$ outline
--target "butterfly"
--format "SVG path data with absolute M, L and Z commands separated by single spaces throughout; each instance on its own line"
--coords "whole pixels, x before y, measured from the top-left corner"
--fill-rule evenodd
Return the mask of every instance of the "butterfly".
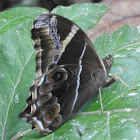
M 45 135 L 53 132 L 70 119 L 76 114 L 79 110 L 92 96 L 96 94 L 99 89 L 108 86 L 114 82 L 113 77 L 108 80 L 111 67 L 112 67 L 113 61 L 112 57 L 110 55 L 102 59 L 97 52 L 90 40 L 81 28 L 71 21 L 61 16 L 49 13 L 43 13 L 35 19 L 33 23 L 33 27 L 31 31 L 33 42 L 34 40 L 34 47 L 36 50 L 36 69 L 37 77 L 33 85 L 30 90 L 30 95 L 26 101 L 28 106 L 20 113 L 19 117 L 27 119 L 27 123 L 28 122 L 32 124 L 32 128 L 36 127 L 40 134 Z

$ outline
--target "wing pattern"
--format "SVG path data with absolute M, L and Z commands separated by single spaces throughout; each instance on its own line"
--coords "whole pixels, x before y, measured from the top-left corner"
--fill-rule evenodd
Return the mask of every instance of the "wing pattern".
M 36 18 L 33 24 L 32 34 L 32 38 L 35 44 L 34 46 L 37 52 L 36 57 L 36 67 L 37 77 L 33 85 L 30 90 L 30 95 L 26 101 L 27 102 L 27 106 L 24 110 L 19 116 L 21 118 L 25 118 L 28 122 L 32 124 L 32 128 L 36 127 L 39 132 L 44 135 L 51 133 L 57 129 L 74 115 L 86 102 L 91 96 L 95 94 L 98 89 L 104 85 L 108 76 L 113 62 L 110 56 L 102 60 L 99 56 L 91 42 L 83 31 L 75 24 L 71 21 L 63 17 L 52 14 L 44 13 Z

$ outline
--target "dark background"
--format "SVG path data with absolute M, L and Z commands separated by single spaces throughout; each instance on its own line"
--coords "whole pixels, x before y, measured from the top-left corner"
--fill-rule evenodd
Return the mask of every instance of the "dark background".
M 55 7 L 59 5 L 69 6 L 70 5 L 77 3 L 96 3 L 102 1 L 100 0 L 0 0 L 0 11 L 7 10 L 5 9 L 11 8 L 15 6 L 28 6 L 41 7 L 51 10 Z

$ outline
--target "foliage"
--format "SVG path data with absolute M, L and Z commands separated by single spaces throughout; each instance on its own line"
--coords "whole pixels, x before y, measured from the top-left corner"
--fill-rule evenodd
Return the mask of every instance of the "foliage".
M 56 131 L 48 136 L 44 137 L 39 135 L 35 130 L 29 133 L 24 134 L 31 127 L 26 121 L 18 118 L 18 114 L 25 108 L 25 101 L 29 94 L 29 89 L 35 78 L 35 52 L 33 48 L 33 43 L 30 32 L 34 18 L 47 10 L 39 8 L 16 8 L 0 13 L 0 85 L 0 136 L 2 140 L 8 140 L 19 132 L 25 135 L 19 139 L 26 140 L 28 139 L 33 140 L 37 139 L 44 140 L 42 139 L 55 140 L 60 139 L 64 140 L 73 138 L 73 140 L 83 139 L 88 140 L 94 139 L 95 140 L 118 140 L 122 139 L 133 140 L 133 139 L 138 140 L 140 136 L 140 79 L 139 75 L 140 71 L 140 33 L 138 28 L 132 28 L 129 26 L 125 26 L 117 30 L 111 35 L 105 33 L 96 40 L 94 44 L 100 55 L 103 57 L 109 54 L 113 55 L 114 61 L 111 73 L 120 76 L 122 80 L 129 85 L 137 89 L 133 90 L 123 85 L 119 80 L 113 85 L 108 88 L 102 90 L 102 94 L 104 109 L 103 113 L 100 112 L 100 103 L 98 94 L 89 104 L 86 109 L 76 117 L 69 121 Z M 69 7 L 64 7 L 60 6 L 54 9 L 52 13 L 58 14 L 66 17 L 70 19 L 80 26 L 82 29 L 86 30 L 94 26 L 105 13 L 107 12 L 108 8 L 102 5 L 88 4 L 77 4 Z M 82 139 L 77 132 L 76 128 L 77 126 L 82 134 Z

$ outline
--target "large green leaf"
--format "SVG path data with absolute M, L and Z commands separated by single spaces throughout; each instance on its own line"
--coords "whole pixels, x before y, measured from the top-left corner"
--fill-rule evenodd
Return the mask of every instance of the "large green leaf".
M 90 4 L 86 3 L 88 4 L 75 4 L 69 7 L 65 7 L 59 6 L 54 9 L 53 9 L 52 13 L 56 13 L 57 14 L 65 17 L 68 18 L 74 22 L 78 25 L 84 30 L 86 30 L 93 27 L 99 20 L 108 10 L 108 9 L 105 5 L 95 4 Z
M 37 139 L 46 140 L 55 140 L 59 139 L 66 140 L 79 140 L 77 139 L 94 140 L 118 140 L 123 139 L 134 140 L 139 140 L 140 134 L 140 79 L 139 75 L 140 71 L 140 41 L 139 43 L 140 35 L 139 30 L 128 26 L 124 26 L 118 30 L 112 35 L 105 34 L 99 37 L 95 42 L 95 46 L 98 50 L 99 54 L 103 57 L 106 55 L 111 54 L 114 58 L 114 62 L 111 73 L 119 75 L 122 79 L 126 83 L 136 88 L 136 90 L 132 90 L 126 87 L 119 81 L 118 81 L 113 85 L 108 88 L 102 90 L 102 94 L 104 109 L 103 113 L 100 112 L 100 107 L 99 96 L 95 97 L 87 106 L 85 110 L 76 117 L 69 121 L 51 135 L 45 137 L 38 134 L 35 130 L 24 135 L 21 139 L 26 140 L 30 139 L 33 140 Z M 29 94 L 28 90 L 35 78 L 35 52 L 33 48 L 33 44 L 30 36 L 30 32 L 33 19 L 38 15 L 45 10 L 38 8 L 17 8 L 1 13 L 0 17 L 0 86 L 1 90 L 0 95 L 0 133 L 1 139 L 7 140 L 11 138 L 16 134 L 21 131 L 22 134 L 31 127 L 31 126 L 24 121 L 18 118 L 18 114 L 22 111 L 25 106 L 25 101 Z M 107 10 L 104 6 L 98 5 L 84 5 L 80 4 L 65 8 L 60 6 L 51 12 L 62 15 L 76 22 L 82 29 L 87 29 L 93 26 Z M 82 16 L 85 6 L 88 11 L 90 16 Z M 76 127 L 81 131 L 83 137 L 79 137 Z M 83 23 L 88 21 L 88 25 Z M 96 14 L 101 12 L 98 17 Z M 93 14 L 93 9 L 96 9 Z M 95 20 L 95 23 L 91 22 Z
M 65 124 L 54 133 L 46 137 L 49 140 L 54 140 L 60 139 L 65 140 L 65 139 L 69 140 L 73 139 L 74 140 L 121 140 L 125 139 L 128 140 L 139 140 L 140 136 L 140 75 L 139 77 L 140 71 L 140 31 L 136 28 L 132 28 L 129 26 L 125 26 L 116 31 L 112 35 L 108 35 L 104 34 L 97 39 L 94 44 L 101 56 L 105 57 L 103 56 L 110 54 L 114 57 L 114 62 L 111 73 L 119 75 L 123 81 L 136 89 L 133 90 L 123 85 L 119 80 L 114 84 L 108 88 L 102 90 L 102 96 L 104 108 L 103 112 L 100 111 L 100 103 L 99 96 L 93 99 L 86 109 L 77 116 Z M 38 139 L 45 140 L 45 137 L 34 136 L 36 135 L 35 134 L 27 135 L 22 138 L 22 140 L 26 140 L 29 138 L 32 140 Z M 82 133 L 82 137 L 79 136 L 76 127 L 78 127 L 81 133 Z
M 25 107 L 25 103 L 26 99 L 29 95 L 29 89 L 35 79 L 35 52 L 33 46 L 33 42 L 31 39 L 31 35 L 30 31 L 32 26 L 32 23 L 36 16 L 40 15 L 43 12 L 47 10 L 38 8 L 16 8 L 0 13 L 0 90 L 1 88 L 0 97 L 0 135 L 1 139 L 9 140 L 12 137 L 19 132 L 23 132 L 22 134 L 31 127 L 29 123 L 28 125 L 25 120 L 18 119 L 18 115 Z M 103 6 L 98 6 L 98 13 L 103 13 L 98 16 L 93 16 L 97 23 L 100 18 L 108 9 Z M 70 17 L 74 16 L 70 7 L 65 8 L 60 6 L 58 11 L 64 8 L 66 10 L 65 13 L 72 13 L 71 16 L 67 14 L 69 18 Z M 88 8 L 87 14 L 91 14 L 93 12 L 92 8 L 96 6 L 86 4 L 86 8 Z M 74 14 L 78 15 L 72 20 L 76 20 L 77 16 L 81 14 L 79 10 Z M 84 21 L 84 17 L 80 16 L 78 21 L 80 20 Z M 89 27 L 93 26 L 92 20 L 89 23 Z M 85 5 L 80 4 L 79 6 L 85 8 Z M 75 5 L 73 9 L 77 9 L 78 5 Z M 35 131 L 37 135 L 38 133 Z M 35 136 L 36 138 L 36 135 L 32 135 Z
M 19 120 L 18 115 L 21 110 L 21 109 L 25 107 L 25 103 L 22 102 L 26 99 L 29 93 L 29 89 L 35 78 L 35 61 L 34 56 L 35 58 L 35 53 L 33 48 L 33 44 L 31 39 L 30 32 L 32 24 L 34 18 L 46 10 L 39 8 L 16 8 L 18 9 L 13 9 L 0 13 L 0 90 L 1 88 L 0 95 L 0 136 L 2 140 L 5 139 L 9 139 L 18 132 L 22 130 L 22 131 L 28 129 L 26 128 L 30 128 L 30 126 L 24 123 L 24 120 Z

